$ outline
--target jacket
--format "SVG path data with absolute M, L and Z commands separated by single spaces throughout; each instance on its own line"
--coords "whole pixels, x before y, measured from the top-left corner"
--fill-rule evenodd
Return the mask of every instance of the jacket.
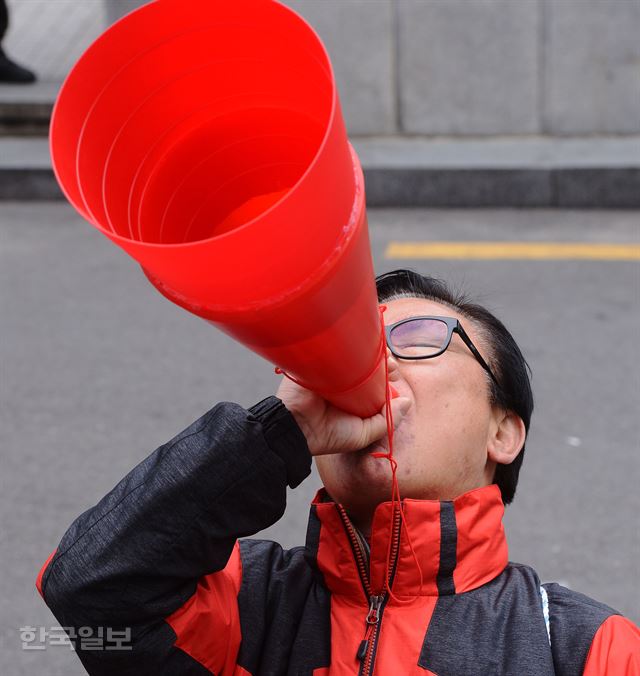
M 61 624 L 66 628 L 89 675 L 277 675 L 340 676 L 345 675 L 506 676 L 640 676 L 640 630 L 610 607 L 556 584 L 542 584 L 531 567 L 509 561 L 502 521 L 504 507 L 496 484 L 467 492 L 452 501 L 404 499 L 405 515 L 422 573 L 422 581 L 391 501 L 376 506 L 369 547 L 341 507 L 321 488 L 311 504 L 305 545 L 286 550 L 273 541 L 245 538 L 275 523 L 284 513 L 287 487 L 295 488 L 310 473 L 311 457 L 304 436 L 280 399 L 271 396 L 247 410 L 234 403 L 219 404 L 139 464 L 97 504 L 76 518 L 38 575 L 36 587 Z M 98 650 L 85 648 L 78 637 L 90 630 L 127 634 L 126 647 Z M 396 600 L 383 592 L 386 575 Z M 387 568 L 388 537 L 393 541 Z

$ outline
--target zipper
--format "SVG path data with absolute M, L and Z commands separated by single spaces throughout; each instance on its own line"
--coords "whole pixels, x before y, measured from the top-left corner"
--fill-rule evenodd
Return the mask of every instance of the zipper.
M 370 562 L 366 547 L 360 538 L 342 506 L 338 503 L 337 507 L 342 519 L 353 550 L 359 574 L 368 603 L 369 608 L 365 621 L 365 630 L 364 637 L 360 643 L 355 657 L 361 662 L 359 676 L 370 676 L 373 672 L 382 616 L 388 600 L 388 592 L 383 590 L 380 594 L 375 594 L 371 586 L 369 574 Z M 390 561 L 390 567 L 391 575 L 386 571 L 390 587 L 392 585 L 397 565 L 401 524 L 400 511 L 396 510 L 394 514 L 394 523 Z

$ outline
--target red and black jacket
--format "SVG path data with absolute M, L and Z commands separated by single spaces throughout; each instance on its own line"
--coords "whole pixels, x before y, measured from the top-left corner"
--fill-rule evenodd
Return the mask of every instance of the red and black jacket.
M 294 488 L 310 473 L 311 457 L 304 437 L 280 399 L 271 396 L 248 410 L 230 402 L 219 404 L 175 438 L 152 453 L 95 506 L 76 518 L 38 575 L 37 588 L 63 627 L 131 629 L 131 650 L 85 650 L 75 641 L 77 654 L 90 675 L 268 675 L 283 674 L 317 676 L 365 675 L 510 676 L 640 676 L 640 630 L 608 606 L 555 584 L 542 585 L 531 567 L 508 562 L 500 491 L 495 484 L 465 493 L 452 501 L 404 500 L 405 515 L 424 579 L 421 590 L 418 570 L 390 501 L 376 507 L 369 548 L 342 508 L 321 488 L 311 505 L 306 544 L 286 551 L 275 542 L 245 538 L 275 523 L 284 513 L 287 485 Z M 546 595 L 549 605 L 549 636 L 541 600 Z M 395 599 L 384 593 L 384 580 L 388 574 Z M 388 569 L 387 554 L 390 532 L 393 538 Z

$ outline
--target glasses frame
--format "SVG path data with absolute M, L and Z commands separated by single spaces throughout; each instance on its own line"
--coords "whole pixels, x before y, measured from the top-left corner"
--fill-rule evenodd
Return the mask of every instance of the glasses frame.
M 408 360 L 420 360 L 433 358 L 442 354 L 448 349 L 454 332 L 458 334 L 469 349 L 478 362 L 489 375 L 498 388 L 502 387 L 489 366 L 480 353 L 462 326 L 458 319 L 450 317 L 429 315 L 427 316 L 417 316 L 404 319 L 387 326 L 385 326 L 385 333 L 386 345 L 394 356 L 399 359 Z M 391 343 L 391 333 L 396 327 L 417 320 L 437 320 L 446 324 L 448 333 L 442 348 L 437 352 L 433 354 L 422 356 L 404 356 L 397 353 Z

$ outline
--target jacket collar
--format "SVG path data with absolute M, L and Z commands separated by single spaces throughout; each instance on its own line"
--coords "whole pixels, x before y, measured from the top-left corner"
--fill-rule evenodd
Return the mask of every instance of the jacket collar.
M 451 501 L 403 499 L 405 520 L 408 525 L 414 550 L 422 571 L 422 594 L 432 596 L 459 593 L 479 587 L 499 575 L 508 563 L 508 550 L 502 522 L 504 508 L 499 487 L 492 484 L 465 493 Z M 410 548 L 404 528 L 400 529 L 399 515 L 397 510 L 394 518 L 391 501 L 381 503 L 375 508 L 370 539 L 370 556 L 363 546 L 343 507 L 331 499 L 325 488 L 320 488 L 312 501 L 307 532 L 306 557 L 322 574 L 325 583 L 332 593 L 362 598 L 382 591 L 387 570 L 387 557 L 389 538 L 392 532 L 392 552 L 398 552 L 391 558 L 392 590 L 395 596 L 411 597 L 420 594 L 420 575 Z

